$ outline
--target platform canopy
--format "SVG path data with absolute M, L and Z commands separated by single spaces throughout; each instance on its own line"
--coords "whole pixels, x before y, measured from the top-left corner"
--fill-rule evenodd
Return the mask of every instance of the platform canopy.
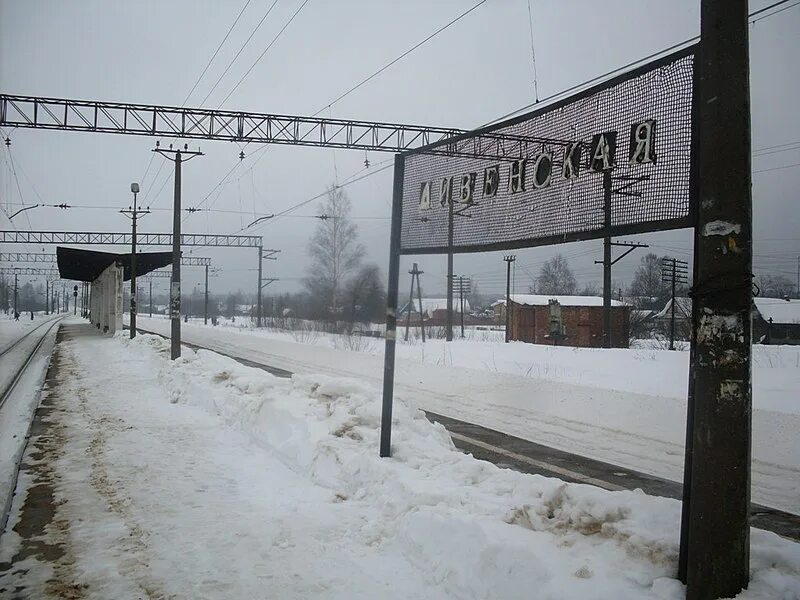
M 121 263 L 124 271 L 124 280 L 129 280 L 131 276 L 131 253 L 120 254 L 65 247 L 56 247 L 58 268 L 61 278 L 89 282 L 93 281 L 109 266 L 116 262 Z M 136 254 L 136 276 L 142 276 L 156 269 L 169 265 L 172 261 L 172 252 L 149 252 Z

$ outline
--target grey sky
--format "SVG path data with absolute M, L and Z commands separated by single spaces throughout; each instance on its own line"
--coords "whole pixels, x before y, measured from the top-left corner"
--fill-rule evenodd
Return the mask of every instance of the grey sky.
M 0 0 L 0 89 L 7 93 L 172 105 L 180 106 L 245 1 L 60 2 Z M 321 115 L 469 128 L 481 125 L 533 101 L 527 0 L 492 0 Z M 475 3 L 471 0 L 341 1 L 312 0 L 222 107 L 299 115 L 315 113 L 346 90 Z M 607 2 L 531 0 L 540 98 L 696 35 L 699 30 L 699 0 L 620 0 Z M 10 136 L 24 201 L 124 208 L 130 203 L 129 182 L 142 183 L 141 199 L 157 211 L 141 220 L 142 231 L 169 231 L 171 194 L 170 165 L 156 155 L 144 180 L 155 138 L 5 129 Z M 186 218 L 183 231 L 233 233 L 253 220 L 253 214 L 273 213 L 320 193 L 334 180 L 342 181 L 363 169 L 364 152 L 276 146 L 261 153 L 258 147 L 208 142 L 199 144 L 206 155 L 187 164 L 184 171 L 184 206 L 198 205 L 236 163 L 241 149 L 247 156 L 227 185 L 217 189 L 204 204 L 246 214 L 198 213 Z M 798 55 L 800 48 L 800 10 L 797 6 L 751 26 L 753 149 L 800 142 Z M 800 247 L 800 211 L 797 207 L 800 167 L 754 174 L 756 273 L 768 270 L 794 279 Z M 306 267 L 306 243 L 315 225 L 316 202 L 256 229 L 267 247 L 282 249 L 279 261 L 267 263 L 267 275 L 282 278 L 270 291 L 295 291 Z M 348 187 L 363 242 L 384 273 L 387 265 L 391 180 L 390 169 Z M 518 251 L 517 291 L 527 291 L 528 273 L 535 275 L 542 261 L 558 251 L 567 255 L 581 282 L 601 281 L 600 241 Z M 129 221 L 112 208 L 72 209 L 37 208 L 26 213 L 34 229 L 125 231 Z M 281 0 L 204 105 L 217 107 L 302 1 Z M 211 288 L 254 291 L 256 258 L 254 250 L 193 249 L 195 254 L 211 256 L 223 270 Z M 186 106 L 197 106 L 272 2 L 253 0 Z M 475 276 L 482 291 L 500 293 L 505 279 L 501 254 L 456 256 L 455 273 Z M 652 244 L 655 252 L 688 258 L 690 235 L 685 230 L 634 238 Z M 404 271 L 413 259 L 424 269 L 423 290 L 433 293 L 444 289 L 445 258 L 440 256 L 403 260 Z M 754 158 L 754 171 L 800 163 L 800 145 L 793 149 Z M 2 204 L 19 203 L 19 194 L 4 160 L 0 164 Z M 642 250 L 615 265 L 614 280 L 628 283 Z M 185 269 L 185 290 L 201 280 L 201 269 Z M 375 172 L 391 154 L 369 153 Z M 14 226 L 28 229 L 28 218 L 15 217 Z M 751 11 L 767 5 L 768 1 L 751 2 Z M 10 228 L 4 214 L 0 226 Z M 5 247 L 4 251 L 35 250 Z

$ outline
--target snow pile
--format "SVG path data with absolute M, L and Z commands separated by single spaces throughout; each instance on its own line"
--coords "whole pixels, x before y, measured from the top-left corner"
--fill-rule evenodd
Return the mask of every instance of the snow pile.
M 684 589 L 676 580 L 680 502 L 647 496 L 640 491 L 617 492 L 504 470 L 456 451 L 444 427 L 431 423 L 407 399 L 395 398 L 392 459 L 379 459 L 380 392 L 374 387 L 355 380 L 318 375 L 298 375 L 285 380 L 208 351 L 185 350 L 183 358 L 170 363 L 167 340 L 142 334 L 132 341 L 118 335 L 119 340 L 137 354 L 150 349 L 154 366 L 173 403 L 196 405 L 217 415 L 226 425 L 245 432 L 254 444 L 266 449 L 291 469 L 330 491 L 331 502 L 355 504 L 364 516 L 353 534 L 370 546 L 395 548 L 434 583 L 446 582 L 454 597 L 527 597 L 534 588 L 542 598 L 682 598 Z M 739 598 L 800 597 L 800 546 L 763 531 L 752 530 L 752 585 Z

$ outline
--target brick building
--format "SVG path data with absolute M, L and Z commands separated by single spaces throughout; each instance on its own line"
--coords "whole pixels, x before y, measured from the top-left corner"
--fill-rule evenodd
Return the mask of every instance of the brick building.
M 561 345 L 580 347 L 603 347 L 603 301 L 602 297 L 586 296 L 515 295 L 511 296 L 510 339 L 529 343 Z M 630 306 L 620 301 L 612 300 L 611 315 L 611 347 L 629 348 Z M 495 302 L 496 313 L 504 319 L 505 299 Z M 554 325 L 554 321 L 560 322 L 560 333 Z M 556 301 L 557 307 L 550 303 Z

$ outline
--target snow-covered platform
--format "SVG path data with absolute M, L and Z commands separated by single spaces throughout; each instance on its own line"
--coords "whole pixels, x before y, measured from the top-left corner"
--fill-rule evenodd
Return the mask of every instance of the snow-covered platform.
M 185 350 L 181 360 L 169 361 L 168 341 L 144 334 L 134 339 L 98 335 L 87 325 L 65 325 L 54 353 L 45 392 L 24 461 L 9 528 L 0 539 L 0 595 L 42 598 L 528 598 L 534 589 L 541 598 L 683 598 L 683 587 L 675 580 L 680 503 L 635 492 L 615 492 L 502 469 L 458 452 L 444 429 L 404 402 L 397 405 L 394 458 L 377 458 L 380 390 L 364 381 L 309 374 L 280 378 L 208 351 Z M 797 597 L 800 593 L 800 546 L 770 533 L 753 529 L 752 584 L 740 598 Z

